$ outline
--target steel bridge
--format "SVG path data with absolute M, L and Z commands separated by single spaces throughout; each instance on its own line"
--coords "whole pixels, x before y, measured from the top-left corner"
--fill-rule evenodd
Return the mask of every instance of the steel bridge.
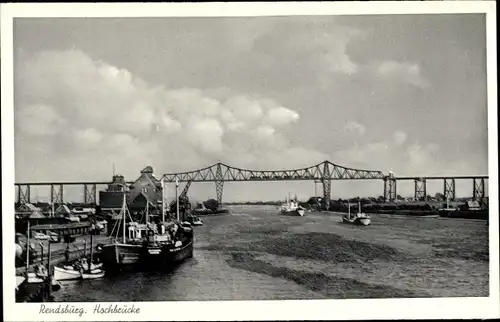
M 357 169 L 340 166 L 327 161 L 305 168 L 286 170 L 270 170 L 266 171 L 242 169 L 230 166 L 223 163 L 218 163 L 208 167 L 188 172 L 163 174 L 162 179 L 166 182 L 186 182 L 186 192 L 192 182 L 215 182 L 217 201 L 222 204 L 224 182 L 239 181 L 275 181 L 308 180 L 323 183 L 323 194 L 325 205 L 330 202 L 332 180 L 382 180 L 384 184 L 384 197 L 386 201 L 392 201 L 396 199 L 397 193 L 397 181 L 413 180 L 415 187 L 415 200 L 427 200 L 427 191 L 426 186 L 428 180 L 443 180 L 443 195 L 450 200 L 455 200 L 455 180 L 472 180 L 472 199 L 482 202 L 485 198 L 485 182 L 489 176 L 444 176 L 410 177 L 397 177 L 390 173 L 385 173 L 378 171 Z M 17 204 L 29 203 L 31 199 L 30 190 L 32 186 L 45 186 L 50 187 L 51 202 L 58 204 L 64 203 L 64 186 L 82 186 L 85 204 L 93 205 L 97 204 L 97 185 L 106 185 L 112 183 L 108 181 L 93 181 L 91 182 L 36 182 L 14 183 L 18 187 Z

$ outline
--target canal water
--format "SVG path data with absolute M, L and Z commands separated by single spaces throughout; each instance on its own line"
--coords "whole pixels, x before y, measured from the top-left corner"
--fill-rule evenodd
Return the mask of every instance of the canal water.
M 488 296 L 488 226 L 486 221 L 399 217 L 386 215 L 374 215 L 372 227 L 347 226 L 341 223 L 341 215 L 328 213 L 307 213 L 305 217 L 278 216 L 276 207 L 262 206 L 233 206 L 231 214 L 202 217 L 205 226 L 195 228 L 196 237 L 194 258 L 187 260 L 168 272 L 126 272 L 96 280 L 66 283 L 55 295 L 56 301 L 84 302 L 91 301 L 161 301 L 204 300 L 265 300 L 288 299 L 357 298 L 425 297 L 454 296 Z

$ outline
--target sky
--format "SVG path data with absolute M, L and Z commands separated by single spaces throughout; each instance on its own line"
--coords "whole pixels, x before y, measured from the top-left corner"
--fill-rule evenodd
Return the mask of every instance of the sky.
M 306 16 L 216 18 L 16 18 L 14 23 L 15 182 L 99 180 L 110 180 L 114 169 L 132 181 L 146 165 L 151 165 L 157 175 L 193 170 L 220 162 L 240 168 L 259 170 L 303 168 L 327 160 L 346 167 L 395 172 L 396 176 L 487 175 L 487 109 L 485 17 L 481 14 L 442 15 Z M 224 201 L 283 199 L 288 192 L 305 199 L 315 193 L 314 182 L 226 183 Z M 383 195 L 383 181 L 333 181 L 332 198 Z M 215 197 L 215 183 L 191 185 L 190 194 L 194 200 Z M 472 195 L 472 181 L 457 182 L 458 195 Z M 398 185 L 399 194 L 413 196 L 413 183 Z M 443 182 L 428 184 L 431 194 L 442 192 Z M 42 200 L 49 194 L 46 189 L 34 194 Z

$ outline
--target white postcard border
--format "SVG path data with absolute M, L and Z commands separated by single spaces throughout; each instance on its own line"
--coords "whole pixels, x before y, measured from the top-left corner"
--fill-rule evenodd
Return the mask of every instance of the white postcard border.
M 4 304 L 5 320 L 12 321 L 59 321 L 170 320 L 270 320 L 377 319 L 468 318 L 490 318 L 499 316 L 499 257 L 498 230 L 499 226 L 498 187 L 496 39 L 496 25 L 495 2 L 469 1 L 403 2 L 384 2 L 246 3 L 102 4 L 2 4 L 1 9 L 2 124 L 2 175 L 3 251 Z M 14 303 L 14 249 L 10 246 L 14 239 L 13 225 L 14 221 L 12 205 L 15 199 L 14 178 L 13 80 L 13 17 L 101 17 L 234 16 L 334 15 L 399 14 L 418 14 L 465 13 L 487 13 L 487 57 L 488 101 L 489 163 L 490 224 L 490 297 L 486 298 L 383 299 L 357 300 L 249 301 L 173 302 L 141 302 L 99 303 L 103 308 L 113 304 L 139 307 L 140 314 L 122 314 L 104 315 L 91 313 L 97 303 L 46 303 L 47 308 L 70 305 L 83 308 L 88 312 L 82 318 L 76 314 L 40 314 L 40 304 L 26 304 Z

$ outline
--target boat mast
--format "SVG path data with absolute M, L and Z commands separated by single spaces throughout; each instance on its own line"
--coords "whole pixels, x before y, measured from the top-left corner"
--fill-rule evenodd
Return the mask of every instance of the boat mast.
M 28 217 L 27 237 L 26 250 L 27 261 L 26 259 L 26 277 L 28 273 L 29 263 L 29 258 L 30 240 L 30 222 Z
M 93 258 L 93 229 L 91 229 L 90 234 L 90 259 L 88 265 L 88 269 L 90 273 L 92 271 L 91 267 Z M 92 226 L 94 225 L 93 223 Z
M 164 178 L 163 176 L 161 180 L 162 196 L 162 222 L 165 222 L 165 191 Z
M 147 204 L 146 205 L 146 226 L 149 222 L 149 201 L 150 200 L 146 199 Z
M 180 220 L 179 207 L 179 200 L 178 189 L 179 183 L 178 185 L 178 181 L 176 178 L 176 214 L 178 222 Z
M 123 199 L 122 213 L 123 225 L 123 229 L 122 227 L 123 235 L 123 243 L 127 242 L 126 241 L 126 213 L 126 197 L 125 192 L 124 190 Z

